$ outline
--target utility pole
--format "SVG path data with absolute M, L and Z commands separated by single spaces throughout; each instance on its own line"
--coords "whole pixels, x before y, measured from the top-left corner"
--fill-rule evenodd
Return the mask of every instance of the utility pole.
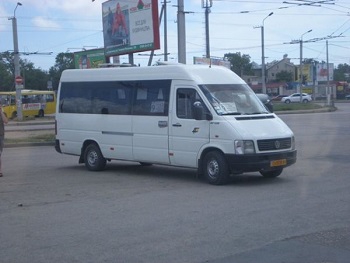
M 261 28 L 261 32 L 262 48 L 262 91 L 265 95 L 267 93 L 266 86 L 265 66 L 265 62 L 264 45 L 264 21 L 274 13 L 272 11 L 270 14 L 263 19 Z
M 168 61 L 168 53 L 167 36 L 167 0 L 164 0 L 163 9 L 164 7 L 164 61 Z
M 14 15 L 11 19 L 10 17 L 9 20 L 12 20 L 13 33 L 14 51 L 14 56 L 15 80 L 16 96 L 17 114 L 17 118 L 20 122 L 23 119 L 22 112 L 21 89 L 23 88 L 23 84 L 21 80 L 23 81 L 20 75 L 19 51 L 18 47 L 17 20 L 15 14 L 17 7 L 23 5 L 19 2 L 18 2 L 14 10 Z
M 178 39 L 178 62 L 181 63 L 186 64 L 186 40 L 185 21 L 184 1 L 185 0 L 178 0 L 178 10 L 177 19 Z
M 328 48 L 328 40 L 326 40 L 326 53 L 327 59 L 326 57 L 327 61 L 327 106 L 331 106 L 331 94 L 330 81 L 329 74 L 330 76 L 329 65 Z
M 167 39 L 167 11 L 166 7 L 167 3 L 166 0 L 164 0 L 164 2 L 161 9 L 159 20 L 159 28 L 161 25 L 163 14 L 164 12 L 164 61 L 168 61 L 168 56 Z M 157 56 L 154 54 L 154 50 L 152 50 L 151 53 L 148 64 L 148 66 L 151 66 L 152 62 L 154 56 Z
M 210 58 L 210 49 L 209 32 L 209 17 L 210 9 L 212 6 L 212 0 L 202 0 L 202 8 L 205 8 L 205 23 L 206 41 L 206 58 Z
M 300 42 L 300 63 L 299 67 L 300 75 L 300 102 L 302 102 L 302 83 L 303 79 L 302 68 L 302 59 L 303 53 L 302 55 L 303 43 L 303 36 L 306 34 L 311 32 L 313 30 L 311 29 L 301 35 Z

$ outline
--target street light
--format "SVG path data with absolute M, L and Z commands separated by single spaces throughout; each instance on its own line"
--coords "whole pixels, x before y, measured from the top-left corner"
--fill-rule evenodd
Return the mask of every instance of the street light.
M 22 120 L 22 112 L 21 93 L 22 83 L 19 83 L 18 79 L 22 79 L 20 77 L 20 71 L 19 54 L 18 45 L 17 26 L 17 22 L 15 14 L 18 6 L 22 6 L 22 3 L 18 2 L 14 10 L 14 16 L 9 20 L 12 20 L 13 33 L 14 51 L 14 56 L 15 80 L 16 94 L 17 114 L 17 118 L 18 120 Z
M 311 29 L 301 35 L 300 40 L 300 64 L 299 68 L 300 74 L 300 102 L 302 102 L 302 82 L 303 78 L 302 69 L 302 52 L 303 46 L 302 48 L 303 42 L 303 36 L 306 34 L 311 32 L 313 30 Z
M 262 49 L 262 91 L 265 95 L 266 94 L 266 90 L 265 69 L 265 63 L 264 46 L 264 21 L 274 13 L 272 11 L 270 14 L 265 17 L 262 21 L 261 31 Z

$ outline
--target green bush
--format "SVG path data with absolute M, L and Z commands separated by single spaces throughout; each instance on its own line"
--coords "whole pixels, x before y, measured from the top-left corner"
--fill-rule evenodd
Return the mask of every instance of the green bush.
M 274 103 L 274 111 L 279 111 L 298 110 L 308 110 L 324 108 L 321 105 L 312 103 L 288 103 L 290 104 L 282 103 Z

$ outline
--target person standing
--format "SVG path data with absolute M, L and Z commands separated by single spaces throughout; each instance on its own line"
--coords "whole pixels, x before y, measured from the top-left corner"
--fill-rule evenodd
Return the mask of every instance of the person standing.
M 4 145 L 4 140 L 5 130 L 4 125 L 8 123 L 8 119 L 5 114 L 4 114 L 2 109 L 2 105 L 0 103 L 0 177 L 2 177 L 3 176 L 1 168 L 1 157 Z

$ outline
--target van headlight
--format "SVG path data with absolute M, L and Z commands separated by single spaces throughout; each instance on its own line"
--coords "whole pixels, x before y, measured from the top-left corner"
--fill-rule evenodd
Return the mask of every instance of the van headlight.
M 254 142 L 250 140 L 236 140 L 234 143 L 235 149 L 235 153 L 240 155 L 245 154 L 254 154 L 255 152 Z
M 296 137 L 292 136 L 291 141 L 291 149 L 294 150 L 295 150 L 296 146 L 295 148 L 295 138 Z

